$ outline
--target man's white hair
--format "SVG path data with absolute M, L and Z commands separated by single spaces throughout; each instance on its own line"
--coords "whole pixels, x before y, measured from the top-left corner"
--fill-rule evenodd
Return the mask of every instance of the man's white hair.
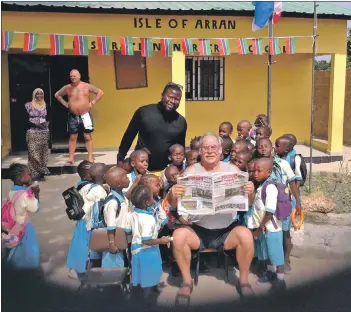
M 223 141 L 221 137 L 213 133 L 207 133 L 205 134 L 201 137 L 201 138 L 199 142 L 200 146 L 200 148 L 202 147 L 204 138 L 207 137 L 215 137 L 217 139 L 219 147 L 220 146 L 222 145 L 222 141 Z

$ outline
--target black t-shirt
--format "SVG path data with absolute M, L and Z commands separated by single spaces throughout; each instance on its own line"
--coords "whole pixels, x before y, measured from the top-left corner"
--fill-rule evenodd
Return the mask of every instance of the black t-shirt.
M 145 147 L 151 152 L 148 171 L 154 171 L 163 170 L 168 164 L 169 148 L 174 144 L 179 144 L 185 146 L 185 139 L 187 128 L 187 124 L 185 118 L 175 111 L 173 112 L 167 112 L 163 109 L 162 102 L 157 103 L 159 104 L 152 104 L 140 107 L 134 114 L 123 137 L 119 148 L 119 152 L 117 156 L 117 160 L 123 160 L 125 157 L 136 135 L 138 134 L 138 139 L 136 149 L 140 149 Z

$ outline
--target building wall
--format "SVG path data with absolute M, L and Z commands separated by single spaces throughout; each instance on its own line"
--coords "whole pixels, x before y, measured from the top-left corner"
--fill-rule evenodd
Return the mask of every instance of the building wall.
M 10 113 L 10 106 L 9 87 L 8 57 L 7 52 L 1 52 L 1 79 L 2 83 L 1 88 L 1 143 L 1 157 L 5 156 L 10 152 L 11 148 L 11 136 Z
M 3 30 L 12 30 L 33 32 L 64 33 L 107 35 L 119 45 L 119 36 L 152 37 L 197 38 L 222 37 L 226 38 L 237 37 L 252 37 L 252 17 L 147 16 L 137 15 L 86 14 L 3 12 L 2 18 Z M 89 74 L 91 83 L 103 89 L 106 95 L 93 109 L 95 126 L 94 139 L 94 148 L 116 148 L 135 110 L 142 105 L 158 102 L 163 87 L 172 77 L 172 58 L 162 57 L 157 51 L 152 57 L 147 59 L 147 71 L 148 87 L 128 90 L 116 90 L 113 56 L 99 56 L 96 50 L 89 50 Z M 225 59 L 225 101 L 187 101 L 185 111 L 188 127 L 187 144 L 194 135 L 200 135 L 207 131 L 216 131 L 220 122 L 228 120 L 235 124 L 243 118 L 252 121 L 257 113 L 266 113 L 267 93 L 267 56 L 237 55 L 235 45 L 231 40 L 231 50 L 233 54 Z M 297 38 L 297 55 L 281 55 L 272 57 L 275 62 L 272 68 L 272 118 L 274 138 L 285 132 L 294 132 L 300 141 L 307 141 L 309 136 L 309 113 L 311 89 L 311 38 Z M 346 39 L 346 21 L 320 19 L 318 26 L 318 53 L 345 53 Z M 274 36 L 295 36 L 311 34 L 313 24 L 312 19 L 284 18 L 275 27 Z M 235 21 L 235 29 L 207 29 L 194 26 L 200 21 Z M 49 36 L 41 34 L 38 44 L 38 51 L 49 48 Z M 134 18 L 148 18 L 149 28 L 135 28 Z M 16 33 L 11 47 L 22 48 L 24 36 Z M 65 53 L 72 53 L 73 36 L 65 36 Z M 267 35 L 267 29 L 257 31 L 254 35 L 258 37 Z M 8 78 L 2 80 L 2 90 L 8 90 Z M 178 27 L 172 28 L 168 25 L 172 18 L 177 21 Z M 90 36 L 89 46 L 96 38 Z M 157 28 L 157 17 L 161 27 Z M 135 39 L 135 44 L 139 43 L 139 39 Z M 5 96 L 3 92 L 3 105 Z M 4 78 L 4 68 L 2 72 Z
M 314 116 L 315 120 L 314 130 L 314 134 L 317 138 L 328 140 L 328 129 L 329 107 L 330 81 L 330 71 L 316 71 L 316 79 L 315 92 L 316 96 L 315 101 L 315 112 Z M 346 72 L 346 82 L 344 114 L 344 132 L 343 141 L 345 145 L 351 146 L 351 68 L 348 68 Z

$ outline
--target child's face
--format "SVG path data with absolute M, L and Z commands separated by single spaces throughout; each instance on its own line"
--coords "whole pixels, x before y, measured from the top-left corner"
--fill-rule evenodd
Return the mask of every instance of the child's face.
M 236 153 L 240 152 L 241 151 L 242 151 L 248 147 L 244 144 L 240 143 L 234 143 L 232 146 L 231 155 L 231 159 L 235 159 L 236 155 Z
M 237 166 L 241 171 L 245 171 L 246 172 L 247 170 L 248 158 L 243 155 L 237 154 L 233 161 L 233 164 Z
M 246 138 L 249 134 L 250 130 L 250 127 L 247 125 L 238 124 L 237 129 L 238 137 L 242 138 Z
M 264 128 L 260 128 L 256 130 L 256 139 L 265 138 L 269 138 L 269 136 Z
M 271 173 L 271 169 L 266 165 L 258 162 L 255 162 L 254 168 L 253 177 L 255 181 L 260 182 L 264 181 L 269 177 Z
M 187 165 L 189 166 L 193 165 L 198 162 L 197 161 L 199 153 L 195 151 L 191 151 L 193 152 L 188 153 L 186 161 L 187 161 Z
M 149 161 L 148 159 L 148 155 L 145 153 L 143 153 L 136 157 L 135 161 L 132 161 L 131 164 L 132 168 L 136 170 L 137 173 L 141 174 L 145 174 L 147 170 Z
M 149 180 L 149 184 L 148 184 L 152 192 L 153 197 L 159 196 L 158 195 L 160 191 L 160 179 L 155 177 L 156 178 L 153 178 Z
M 258 141 L 256 147 L 258 154 L 264 157 L 268 158 L 272 156 L 272 145 L 269 139 L 262 139 Z
M 183 163 L 185 157 L 184 153 L 184 149 L 179 147 L 176 147 L 172 152 L 171 156 L 171 160 L 172 164 L 178 167 Z
M 231 130 L 229 125 L 225 124 L 224 125 L 220 125 L 219 130 L 219 136 L 223 138 L 224 137 L 230 137 L 232 134 L 232 130 Z
M 252 163 L 249 163 L 247 167 L 248 169 L 249 177 L 252 178 L 253 178 L 254 168 L 254 162 L 250 162 Z
M 200 142 L 196 140 L 194 141 L 192 141 L 190 146 L 192 150 L 193 149 L 198 151 L 200 148 Z
M 173 167 L 169 169 L 168 170 L 166 176 L 167 179 L 169 183 L 173 185 L 177 183 L 177 179 L 180 173 L 178 169 L 174 167 Z

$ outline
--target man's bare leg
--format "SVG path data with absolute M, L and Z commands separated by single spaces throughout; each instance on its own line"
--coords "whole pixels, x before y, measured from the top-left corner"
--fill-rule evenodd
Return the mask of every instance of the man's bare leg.
M 173 253 L 176 261 L 180 270 L 184 284 L 192 284 L 192 280 L 190 271 L 191 257 L 191 250 L 195 250 L 199 249 L 200 245 L 200 238 L 196 235 L 194 231 L 189 228 L 180 228 L 175 230 L 173 234 Z M 186 295 L 190 295 L 191 290 L 187 287 L 179 289 L 178 294 Z
M 239 280 L 241 285 L 248 284 L 248 279 L 251 262 L 253 258 L 254 254 L 254 243 L 252 234 L 249 229 L 242 226 L 238 226 L 233 229 L 230 233 L 226 239 L 224 243 L 224 250 L 231 250 L 236 249 L 236 255 L 239 267 L 240 275 Z M 246 293 L 247 287 L 242 288 L 242 292 Z
M 84 133 L 84 135 L 86 147 L 88 154 L 88 161 L 93 162 L 94 162 L 93 153 L 93 147 L 92 134 L 90 133 Z
M 70 134 L 69 145 L 69 158 L 67 162 L 67 163 L 74 164 L 75 160 L 75 153 L 76 149 L 77 141 L 78 134 Z

